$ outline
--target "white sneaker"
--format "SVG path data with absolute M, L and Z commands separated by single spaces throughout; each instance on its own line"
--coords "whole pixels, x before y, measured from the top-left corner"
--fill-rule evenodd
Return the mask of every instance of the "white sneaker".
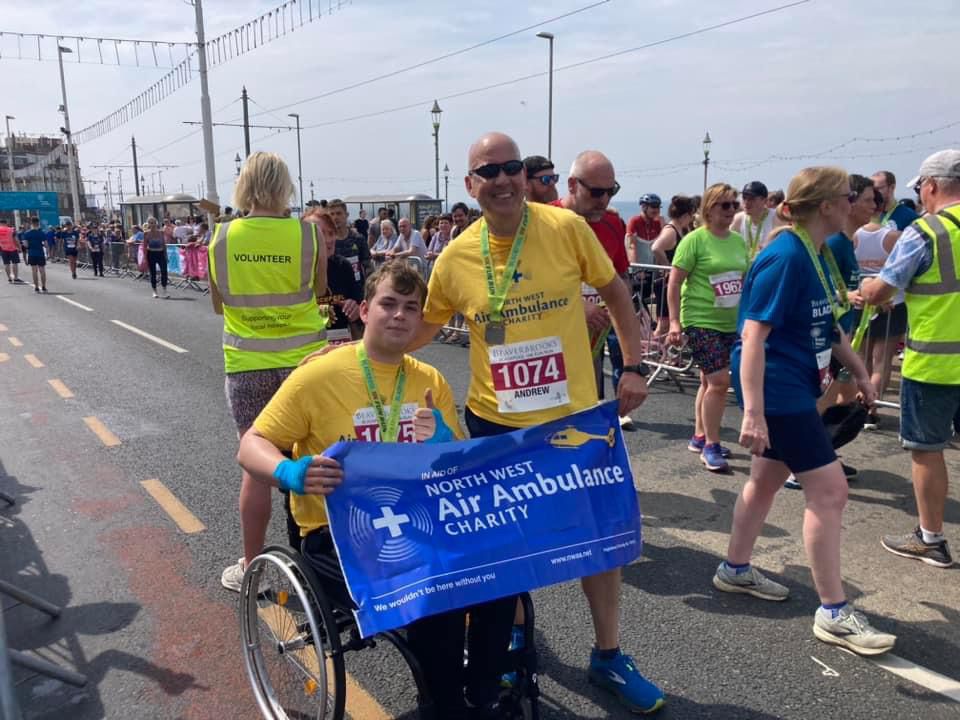
M 622 429 L 626 430 L 630 430 L 634 429 L 634 421 L 629 415 L 619 416 L 619 424 Z
M 221 583 L 223 587 L 234 592 L 240 593 L 242 580 L 245 570 L 245 562 L 243 558 L 239 558 L 237 563 L 224 569 L 221 576 Z
M 158 292 L 153 292 L 152 296 L 155 300 L 156 299 L 160 296 L 156 293 Z
M 821 607 L 816 611 L 813 632 L 818 639 L 829 644 L 843 647 L 859 655 L 869 656 L 882 654 L 892 649 L 896 641 L 896 636 L 882 632 L 872 627 L 866 617 L 848 604 L 840 610 L 835 618 Z

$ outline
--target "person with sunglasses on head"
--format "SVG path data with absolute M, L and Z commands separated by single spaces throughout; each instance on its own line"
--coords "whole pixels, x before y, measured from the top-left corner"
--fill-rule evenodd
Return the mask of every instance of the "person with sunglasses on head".
M 430 276 L 424 326 L 408 350 L 425 346 L 454 313 L 463 313 L 469 328 L 471 376 L 464 416 L 472 437 L 496 435 L 562 418 L 596 404 L 597 390 L 581 293 L 582 282 L 594 287 L 606 304 L 624 356 L 624 373 L 618 385 L 619 415 L 627 415 L 647 398 L 647 388 L 642 373 L 642 330 L 629 291 L 584 219 L 569 211 L 525 200 L 526 173 L 516 141 L 503 133 L 491 132 L 478 139 L 469 149 L 465 187 L 480 206 L 483 216 L 454 239 L 439 257 Z M 588 679 L 611 691 L 635 712 L 652 712 L 664 704 L 663 692 L 639 673 L 631 657 L 619 650 L 619 628 L 621 571 L 617 569 L 582 579 L 594 624 L 597 642 L 591 653 Z M 516 598 L 506 598 L 502 628 L 504 647 L 510 638 Z
M 891 171 L 882 170 L 875 173 L 872 177 L 876 189 L 883 198 L 883 206 L 878 208 L 877 219 L 879 225 L 892 226 L 901 232 L 919 217 L 915 210 L 899 204 L 896 197 L 896 177 Z
M 608 209 L 609 202 L 619 190 L 613 165 L 605 155 L 597 151 L 584 151 L 576 157 L 571 167 L 567 183 L 567 195 L 549 204 L 568 209 L 584 218 L 609 257 L 618 275 L 627 283 L 629 266 L 624 246 L 625 228 L 623 221 L 618 214 Z M 616 334 L 611 331 L 610 316 L 596 289 L 585 282 L 581 288 L 594 363 L 599 399 L 604 400 L 603 349 L 605 342 L 609 351 L 612 369 L 612 385 L 615 394 L 622 372 L 623 360 Z M 634 423 L 628 414 L 620 417 L 621 427 L 630 428 Z
M 745 280 L 738 321 L 740 336 L 732 356 L 734 386 L 743 414 L 739 443 L 753 454 L 750 475 L 736 501 L 726 559 L 720 563 L 712 582 L 722 592 L 746 594 L 769 601 L 786 601 L 789 588 L 764 576 L 750 564 L 754 547 L 778 491 L 791 471 L 800 479 L 805 497 L 803 539 L 820 605 L 815 613 L 812 631 L 818 640 L 870 657 L 893 649 L 897 637 L 873 628 L 867 618 L 847 601 L 841 574 L 841 542 L 843 514 L 848 494 L 847 482 L 815 404 L 829 378 L 832 354 L 852 373 L 866 405 L 874 403 L 876 394 L 865 368 L 836 324 L 847 303 L 846 290 L 825 239 L 844 228 L 850 212 L 850 181 L 844 169 L 829 167 L 806 168 L 791 180 L 780 214 L 791 226 L 778 230 L 752 265 Z
M 720 431 L 729 383 L 730 353 L 736 340 L 736 324 L 743 277 L 749 265 L 749 256 L 743 237 L 729 228 L 739 207 L 735 188 L 722 182 L 709 186 L 704 194 L 701 209 L 704 224 L 686 236 L 674 256 L 667 291 L 669 314 L 669 331 L 666 339 L 669 344 L 680 346 L 685 335 L 694 361 L 700 368 L 700 384 L 695 401 L 695 428 L 687 449 L 698 454 L 708 470 L 715 472 L 728 472 L 730 451 L 720 445 Z
M 630 263 L 640 262 L 643 256 L 637 247 L 637 242 L 642 241 L 650 244 L 657 238 L 663 227 L 663 221 L 660 214 L 662 202 L 659 196 L 654 193 L 646 193 L 639 199 L 641 214 L 631 217 L 627 225 L 627 233 L 626 238 L 628 259 Z
M 755 258 L 757 254 L 765 245 L 773 229 L 782 224 L 778 220 L 775 210 L 768 208 L 766 202 L 769 194 L 767 188 L 762 182 L 753 181 L 745 185 L 741 193 L 743 204 L 743 210 L 734 217 L 731 229 L 743 236 L 746 243 L 751 261 Z
M 948 474 L 943 452 L 960 417 L 960 279 L 955 258 L 960 254 L 960 149 L 937 151 L 923 162 L 915 184 L 928 213 L 906 228 L 877 277 L 865 281 L 862 290 L 866 302 L 877 304 L 889 300 L 897 290 L 905 291 L 909 327 L 902 370 L 900 439 L 904 448 L 911 451 L 913 486 L 920 520 L 912 533 L 884 536 L 881 545 L 893 554 L 922 561 L 933 567 L 945 568 L 954 564 L 943 530 L 944 513 L 948 495 Z
M 557 186 L 559 179 L 559 175 L 555 173 L 555 166 L 549 159 L 539 155 L 527 156 L 523 161 L 527 180 L 526 188 L 528 201 L 542 203 L 554 203 L 559 197 Z

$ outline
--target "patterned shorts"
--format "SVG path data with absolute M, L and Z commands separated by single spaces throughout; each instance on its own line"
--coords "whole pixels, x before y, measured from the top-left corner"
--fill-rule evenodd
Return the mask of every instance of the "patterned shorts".
M 709 375 L 729 367 L 730 363 L 730 356 L 737 337 L 737 333 L 726 333 L 706 328 L 688 327 L 683 330 L 688 339 L 688 345 L 694 361 L 700 368 L 704 374 Z
M 294 368 L 279 368 L 226 374 L 225 391 L 228 406 L 236 423 L 239 438 L 245 433 Z

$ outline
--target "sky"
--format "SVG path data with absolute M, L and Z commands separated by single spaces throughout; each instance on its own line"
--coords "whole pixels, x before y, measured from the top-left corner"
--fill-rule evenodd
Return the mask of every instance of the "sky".
M 547 154 L 548 42 L 535 36 L 540 29 L 555 34 L 552 156 L 563 179 L 576 153 L 593 148 L 610 156 L 623 190 L 616 200 L 624 207 L 646 192 L 696 194 L 703 188 L 703 136 L 711 134 L 709 182 L 725 181 L 739 187 L 754 179 L 780 189 L 803 166 L 832 163 L 866 175 L 887 168 L 899 177 L 901 198 L 911 194 L 906 185 L 925 156 L 941 148 L 960 147 L 960 96 L 951 90 L 960 72 L 960 55 L 955 51 L 957 0 L 930 0 L 916 4 L 893 0 L 816 0 L 688 37 L 671 38 L 788 4 L 791 0 L 550 0 L 455 3 L 444 0 L 340 0 L 322 0 L 323 18 L 210 71 L 209 80 L 214 122 L 240 122 L 242 86 L 250 93 L 251 124 L 293 125 L 289 112 L 301 113 L 301 134 L 304 195 L 319 197 L 434 192 L 434 146 L 430 110 L 435 97 L 443 110 L 439 135 L 440 168 L 450 166 L 449 202 L 466 199 L 463 183 L 469 145 L 484 131 L 501 130 L 516 138 L 522 154 Z M 136 135 L 141 165 L 176 165 L 161 172 L 164 190 L 197 193 L 205 177 L 201 134 L 182 122 L 200 120 L 200 83 L 196 79 L 130 123 L 79 147 L 81 171 L 93 192 L 101 193 L 109 171 L 92 165 L 130 163 L 129 138 Z M 0 32 L 195 42 L 194 8 L 183 0 L 136 4 L 126 0 L 36 0 L 4 6 Z M 54 133 L 62 124 L 56 51 L 44 50 L 44 60 L 18 59 L 15 36 L 0 36 L 0 111 L 14 116 L 14 133 Z M 65 74 L 72 129 L 85 128 L 123 105 L 166 73 L 143 60 L 139 68 L 76 62 L 66 55 Z M 281 0 L 204 0 L 207 37 L 227 31 L 275 7 Z M 234 182 L 236 153 L 243 155 L 242 129 L 234 127 L 214 128 L 218 195 L 228 205 Z M 297 177 L 296 133 L 253 129 L 253 149 L 280 153 Z M 529 30 L 427 65 L 308 102 L 299 102 L 473 46 L 529 26 Z M 467 92 L 538 72 L 536 77 L 484 91 Z M 144 167 L 147 184 L 159 188 L 161 177 Z M 125 169 L 124 195 L 132 195 L 132 170 Z M 659 44 L 600 61 L 584 62 L 655 43 Z

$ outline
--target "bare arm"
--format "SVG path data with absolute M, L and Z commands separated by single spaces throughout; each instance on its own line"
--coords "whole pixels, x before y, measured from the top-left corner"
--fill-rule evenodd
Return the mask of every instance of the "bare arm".
M 597 289 L 607 307 L 623 353 L 624 366 L 641 364 L 643 357 L 643 341 L 644 331 L 634 308 L 630 290 L 625 282 L 618 275 L 610 283 Z M 644 377 L 632 372 L 625 372 L 621 378 L 617 390 L 619 416 L 624 416 L 644 402 L 649 392 Z
M 765 349 L 764 344 L 772 329 L 771 325 L 748 319 L 744 324 L 741 334 L 742 341 L 740 375 L 744 409 L 740 440 L 740 444 L 756 455 L 761 455 L 769 446 L 769 437 L 766 423 L 763 391 L 765 370 Z
M 666 252 L 674 249 L 678 242 L 679 236 L 676 230 L 671 226 L 665 226 L 654 241 L 651 248 L 657 265 L 667 266 L 670 264 L 667 257 Z
M 625 237 L 626 247 L 626 251 L 629 263 L 634 264 L 638 262 L 637 252 L 636 248 L 638 239 L 635 234 L 627 234 Z
M 212 277 L 213 276 L 208 275 L 208 281 L 212 305 L 215 313 L 219 315 L 223 315 L 223 302 L 215 282 Z
M 681 268 L 674 266 L 671 270 L 668 283 L 667 291 L 667 295 L 670 329 L 669 334 L 672 335 L 676 334 L 675 342 L 679 342 L 679 336 L 682 332 L 680 320 L 681 298 L 681 288 L 689 273 Z
M 864 279 L 861 287 L 860 294 L 865 302 L 871 305 L 877 306 L 888 302 L 893 299 L 898 289 L 888 284 L 878 277 L 872 277 Z
M 242 437 L 236 460 L 256 481 L 279 488 L 280 484 L 274 476 L 277 466 L 286 459 L 277 447 L 252 427 Z M 304 481 L 303 494 L 330 495 L 343 480 L 343 473 L 338 463 L 333 459 L 318 455 L 314 455 L 305 474 Z
M 887 254 L 891 253 L 897 241 L 903 233 L 898 230 L 892 230 L 884 236 L 882 243 L 882 247 Z

